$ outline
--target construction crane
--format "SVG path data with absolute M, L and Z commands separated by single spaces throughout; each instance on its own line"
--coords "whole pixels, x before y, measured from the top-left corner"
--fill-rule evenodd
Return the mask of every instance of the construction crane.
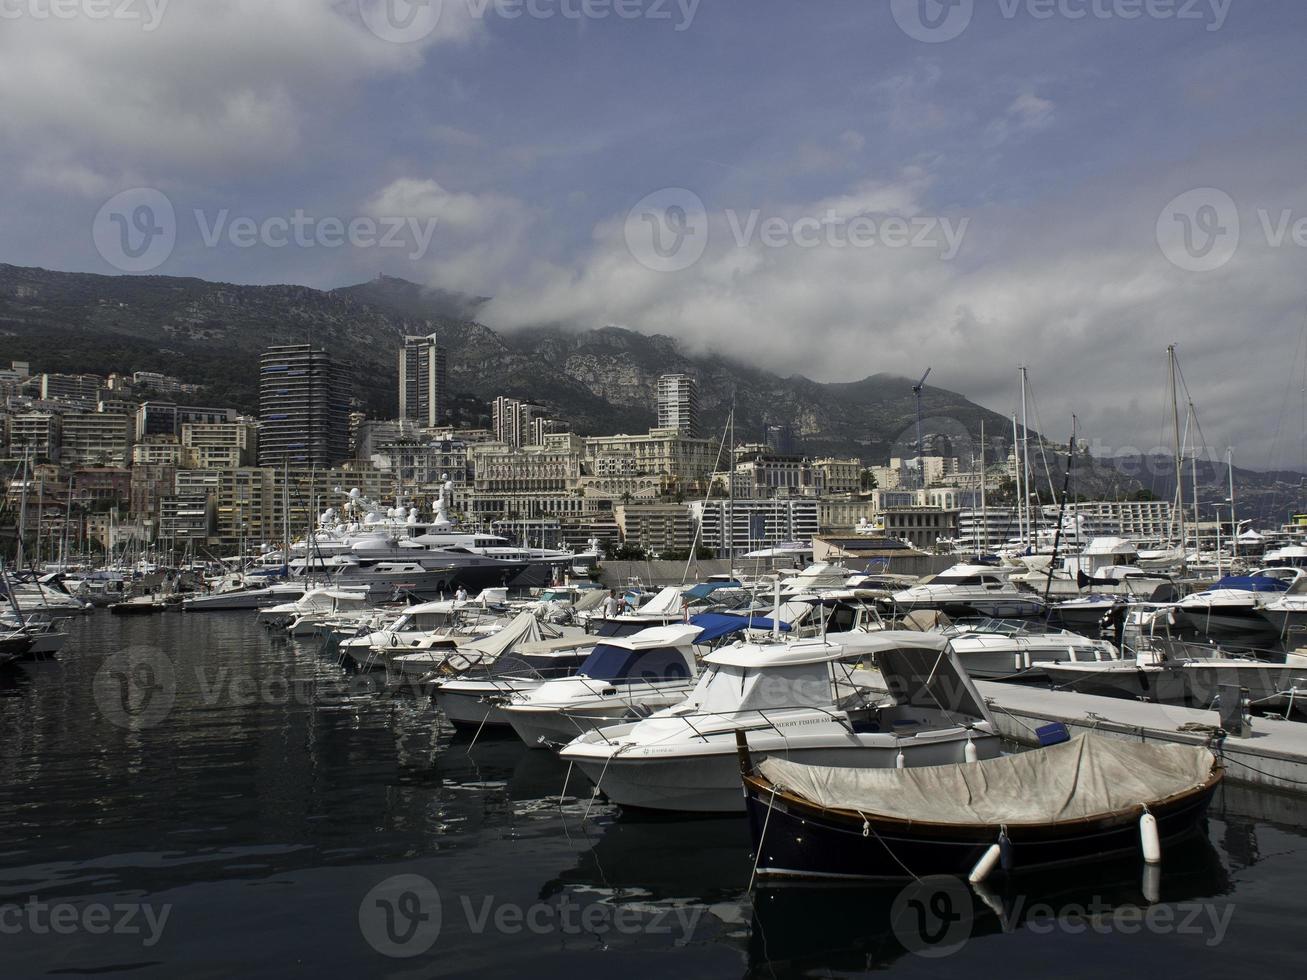
M 924 466 L 923 425 L 921 403 L 922 390 L 931 370 L 929 366 L 918 383 L 911 388 L 915 398 L 917 438 L 916 443 L 917 465 L 921 488 L 925 486 Z

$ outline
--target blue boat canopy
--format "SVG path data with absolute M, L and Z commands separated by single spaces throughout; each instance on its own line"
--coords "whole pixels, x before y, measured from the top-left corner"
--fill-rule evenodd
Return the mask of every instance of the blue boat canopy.
M 682 594 L 684 598 L 689 599 L 704 598 L 716 590 L 724 588 L 742 588 L 741 582 L 731 580 L 700 583 L 686 590 Z
M 749 629 L 760 630 L 770 630 L 774 627 L 771 618 L 723 613 L 705 613 L 690 618 L 690 624 L 701 627 L 702 631 L 693 641 L 697 644 L 707 643 L 733 633 Z M 782 632 L 791 631 L 791 626 L 783 621 L 779 624 Z
M 1224 576 L 1210 589 L 1227 589 L 1254 592 L 1287 592 L 1290 583 L 1280 579 L 1268 576 Z

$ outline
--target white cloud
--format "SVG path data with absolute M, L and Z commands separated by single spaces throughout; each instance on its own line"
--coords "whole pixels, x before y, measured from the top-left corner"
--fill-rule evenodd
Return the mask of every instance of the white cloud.
M 986 128 L 983 139 L 985 144 L 991 148 L 996 147 L 1015 136 L 1044 129 L 1052 124 L 1055 112 L 1055 105 L 1052 101 L 1037 96 L 1030 92 L 1026 92 L 1019 95 L 1008 107 L 1004 115 L 991 121 Z
M 340 103 L 352 97 L 351 86 L 370 76 L 415 70 L 433 45 L 469 39 L 476 27 L 461 4 L 450 4 L 430 37 L 409 45 L 385 42 L 364 28 L 354 4 L 316 0 L 178 0 L 164 5 L 156 28 L 147 31 L 140 20 L 91 19 L 84 15 L 64 20 L 20 16 L 3 21 L 0 38 L 0 134 L 10 154 L 22 155 L 24 147 L 40 146 L 42 155 L 75 158 L 109 182 L 132 170 L 153 181 L 215 174 L 229 180 L 241 171 L 287 160 L 306 143 L 306 135 Z
M 1036 214 L 995 204 L 973 211 L 961 256 L 948 263 L 931 249 L 736 246 L 721 215 L 710 216 L 709 244 L 701 260 L 681 273 L 652 272 L 633 259 L 623 240 L 624 215 L 616 215 L 595 227 L 593 248 L 575 264 L 539 261 L 499 293 L 483 312 L 485 321 L 501 329 L 551 322 L 588 327 L 610 324 L 677 337 L 690 349 L 721 352 L 784 374 L 799 373 L 823 380 L 853 380 L 882 370 L 913 377 L 934 364 L 933 380 L 1007 413 L 1016 401 L 1016 365 L 1028 363 L 1045 429 L 1065 439 L 1072 411 L 1080 415 L 1082 436 L 1114 448 L 1163 445 L 1164 347 L 1176 342 L 1208 437 L 1221 452 L 1230 443 L 1245 462 L 1265 460 L 1273 450 L 1266 420 L 1248 412 L 1248 378 L 1279 377 L 1265 357 L 1269 349 L 1292 353 L 1302 326 L 1296 272 L 1301 249 L 1269 247 L 1250 233 L 1228 268 L 1207 275 L 1184 272 L 1168 263 L 1154 239 L 1154 222 L 1178 188 L 1151 175 L 1133 184 L 1118 176 L 1043 204 Z M 764 208 L 763 215 L 875 214 L 929 214 L 930 174 L 911 170 L 892 180 L 867 180 L 831 197 Z M 1300 188 L 1286 182 L 1272 200 L 1301 200 Z M 1246 335 L 1250 310 L 1257 310 L 1258 336 Z M 1239 194 L 1251 213 L 1258 199 Z
M 537 215 L 529 206 L 510 196 L 494 193 L 451 192 L 433 179 L 400 178 L 380 189 L 363 204 L 363 212 L 377 218 L 400 217 L 436 221 L 435 247 L 425 265 L 410 275 L 426 279 L 430 284 L 478 295 L 499 289 L 505 275 L 527 254 L 526 236 Z

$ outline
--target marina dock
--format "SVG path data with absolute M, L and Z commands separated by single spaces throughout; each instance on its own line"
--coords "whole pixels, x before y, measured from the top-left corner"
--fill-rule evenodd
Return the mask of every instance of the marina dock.
M 994 682 L 975 682 L 990 708 L 1001 735 L 1026 745 L 1037 745 L 1036 728 L 1055 722 L 1064 724 L 1075 735 L 1090 732 L 1115 737 L 1190 745 L 1206 744 L 1221 727 L 1218 712 Z M 1254 717 L 1251 738 L 1226 737 L 1220 750 L 1227 763 L 1228 781 L 1307 795 L 1307 728 L 1302 723 Z

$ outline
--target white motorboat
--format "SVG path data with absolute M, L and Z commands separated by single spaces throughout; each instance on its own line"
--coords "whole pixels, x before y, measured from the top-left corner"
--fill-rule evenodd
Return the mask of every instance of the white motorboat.
M 514 692 L 501 707 L 513 729 L 529 748 L 559 748 L 583 732 L 631 722 L 683 701 L 693 688 L 699 673 L 698 658 L 694 643 L 702 630 L 696 625 L 670 625 L 650 628 L 629 636 L 608 638 L 595 646 L 573 676 L 546 681 L 534 690 Z
M 982 679 L 1014 679 L 1032 680 L 1044 677 L 1043 667 L 1049 663 L 1077 663 L 1098 664 L 1120 662 L 1121 654 L 1116 645 L 1101 639 L 1097 640 L 1063 629 L 1031 630 L 1024 622 L 991 620 L 975 622 L 958 621 L 942 631 L 951 638 L 953 651 L 970 677 Z
M 479 598 L 473 599 L 449 599 L 415 604 L 405 609 L 397 619 L 377 630 L 344 640 L 339 645 L 340 655 L 349 657 L 362 669 L 384 668 L 391 657 L 432 645 L 433 641 L 449 637 L 466 640 L 492 632 L 504 626 L 508 622 L 497 608 Z
M 257 588 L 240 588 L 189 597 L 182 600 L 182 610 L 188 612 L 247 611 L 290 602 L 304 595 L 310 585 L 302 582 L 283 582 Z
M 431 632 L 413 646 L 395 648 L 395 652 L 385 657 L 387 673 L 396 677 L 420 680 L 450 680 L 476 668 L 493 664 L 506 652 L 521 644 L 560 639 L 563 635 L 591 642 L 577 627 L 560 627 L 542 622 L 534 612 L 525 610 L 501 627 L 485 633 Z
M 433 699 L 448 722 L 456 727 L 479 730 L 485 727 L 506 729 L 510 725 L 502 706 L 509 697 L 536 689 L 548 680 L 569 677 L 584 663 L 597 641 L 594 636 L 574 635 L 518 643 L 490 663 L 475 667 L 452 679 L 437 681 L 433 688 Z
M 1289 653 L 1282 664 L 1231 656 L 1218 647 L 1172 642 L 1149 645 L 1131 658 L 1114 664 L 1064 663 L 1040 665 L 1055 686 L 1083 693 L 1120 697 L 1156 703 L 1193 706 L 1208 709 L 1219 703 L 1219 689 L 1227 684 L 1247 691 L 1250 704 L 1259 709 L 1290 713 L 1307 707 L 1307 656 Z
M 587 630 L 598 637 L 610 637 L 630 635 L 653 626 L 668 625 L 685 620 L 687 604 L 679 587 L 666 587 L 637 609 L 612 616 L 606 616 L 601 605 L 584 619 Z
M 992 566 L 956 565 L 913 587 L 894 593 L 893 602 L 902 613 L 922 609 L 939 611 L 953 617 L 982 616 L 1007 619 L 1041 616 L 1047 609 L 1040 595 L 1018 589 L 1001 571 Z
M 1209 588 L 1185 597 L 1172 605 L 1172 618 L 1177 625 L 1214 637 L 1263 638 L 1279 633 L 1279 627 L 1262 612 L 1264 606 L 1278 597 L 1302 587 L 1298 584 L 1307 580 L 1307 570 L 1280 567 L 1260 569 L 1245 576 L 1226 576 Z
M 338 611 L 355 611 L 365 606 L 368 598 L 366 590 L 355 590 L 324 588 L 312 588 L 290 601 L 259 609 L 255 617 L 257 621 L 271 627 L 283 627 L 308 614 L 328 614 Z
M 810 765 L 849 767 L 928 766 L 998 756 L 999 744 L 988 710 L 942 635 L 908 631 L 852 632 L 791 642 L 737 643 L 707 656 L 700 681 L 685 702 L 636 723 L 586 733 L 565 746 L 560 756 L 580 769 L 613 802 L 626 807 L 692 812 L 743 812 L 735 733 L 742 729 L 755 756 L 778 756 Z M 880 694 L 858 678 L 863 660 L 875 662 L 885 694 Z

